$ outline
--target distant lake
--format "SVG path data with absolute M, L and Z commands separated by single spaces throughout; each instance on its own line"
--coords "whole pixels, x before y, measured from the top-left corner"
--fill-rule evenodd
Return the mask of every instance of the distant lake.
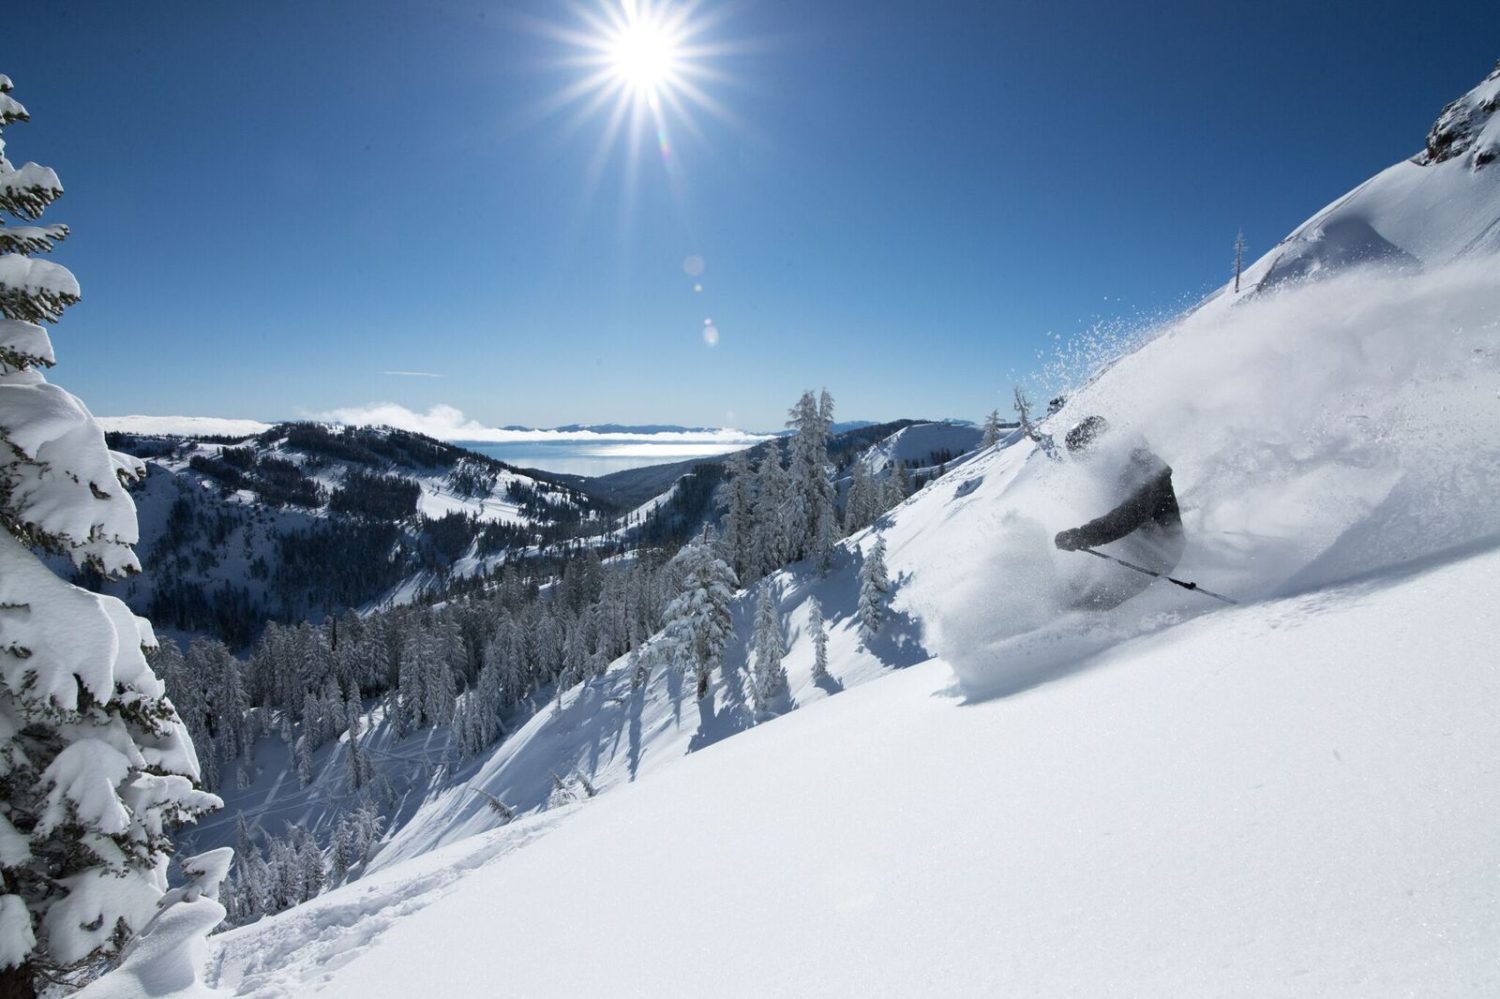
M 455 441 L 457 445 L 520 467 L 567 474 L 598 476 L 629 469 L 721 455 L 752 446 L 748 443 L 732 444 L 632 441 L 566 441 L 533 441 L 498 443 Z

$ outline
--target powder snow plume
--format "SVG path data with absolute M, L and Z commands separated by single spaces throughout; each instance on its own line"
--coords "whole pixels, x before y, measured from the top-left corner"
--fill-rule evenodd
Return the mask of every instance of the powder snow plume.
M 1418 274 L 1366 268 L 1244 299 L 1233 307 L 1198 311 L 1166 327 L 1073 394 L 1046 428 L 1057 436 L 1086 415 L 1103 414 L 1116 430 L 1143 436 L 1173 469 L 1189 545 L 1176 574 L 1247 602 L 1294 593 L 1500 540 L 1500 287 L 1495 260 L 1481 258 Z M 1049 675 L 1057 664 L 1216 606 L 1201 596 L 1163 585 L 1107 613 L 1068 613 L 1066 588 L 1082 574 L 1129 571 L 1051 547 L 1053 533 L 1101 514 L 1113 503 L 1067 459 L 1059 463 L 1014 447 L 976 464 L 966 488 L 975 502 L 948 515 L 971 523 L 953 531 L 940 579 L 914 579 L 909 598 L 929 619 L 928 644 L 950 662 L 969 691 L 1013 688 Z

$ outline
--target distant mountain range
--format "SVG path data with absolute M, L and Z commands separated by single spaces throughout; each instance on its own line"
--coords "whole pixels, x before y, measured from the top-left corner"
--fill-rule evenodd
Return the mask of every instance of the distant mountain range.
M 277 424 L 248 419 L 193 416 L 164 416 L 131 415 L 98 418 L 105 431 L 135 435 L 186 437 L 248 437 L 266 432 Z M 537 427 L 515 424 L 495 428 L 510 434 L 630 436 L 681 435 L 722 437 L 739 434 L 747 439 L 786 435 L 788 430 L 741 431 L 730 428 L 668 424 L 631 424 L 613 423 L 591 424 L 572 423 L 553 427 Z M 835 423 L 832 430 L 836 434 L 876 426 L 878 421 L 854 420 Z M 473 435 L 455 434 L 441 437 L 453 441 L 474 440 Z M 967 421 L 945 421 L 963 423 Z

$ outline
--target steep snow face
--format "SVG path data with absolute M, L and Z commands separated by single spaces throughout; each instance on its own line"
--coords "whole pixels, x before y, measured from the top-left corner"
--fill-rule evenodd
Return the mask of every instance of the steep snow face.
M 1103 415 L 1117 440 L 1144 439 L 1172 469 L 1188 542 L 1176 575 L 1245 601 L 1305 590 L 1500 538 L 1500 285 L 1493 257 L 1400 277 L 1365 269 L 1263 295 L 1230 310 L 1199 310 L 1168 329 L 1074 395 L 1046 427 L 1059 435 L 1087 414 Z M 1159 584 L 1109 613 L 1072 614 L 1072 595 L 1095 578 L 1130 570 L 1052 547 L 1054 533 L 1101 515 L 1118 501 L 1088 462 L 1067 457 L 1059 463 L 1013 448 L 981 457 L 915 497 L 909 505 L 928 514 L 896 517 L 888 533 L 893 570 L 912 574 L 901 599 L 927 626 L 923 639 L 952 663 L 972 689 L 1015 688 L 1044 678 L 1082 654 L 1217 606 L 1202 596 Z
M 1172 467 L 1189 540 L 1177 574 L 1246 602 L 1299 592 L 1484 545 L 1500 532 L 1500 290 L 1491 260 L 1393 278 L 1359 271 L 1264 296 L 1231 311 L 1194 313 L 1082 390 L 1044 427 L 1059 435 L 1083 414 L 1104 414 L 1119 441 L 1145 440 Z M 767 580 L 788 633 L 790 702 L 799 708 L 940 653 L 974 697 L 1017 692 L 1066 674 L 1091 655 L 1136 637 L 1172 627 L 1221 605 L 1161 582 L 1109 613 L 1072 611 L 1072 594 L 1100 577 L 1130 570 L 1053 548 L 1054 533 L 1104 513 L 1120 499 L 1087 461 L 1052 461 L 1026 442 L 980 452 L 842 545 L 827 579 L 802 564 Z M 521 811 L 546 807 L 558 777 L 580 772 L 604 792 L 758 724 L 747 689 L 747 646 L 758 590 L 739 596 L 725 670 L 705 702 L 697 702 L 678 674 L 659 666 L 648 684 L 634 687 L 627 661 L 541 710 L 465 779 Z M 460 785 L 432 796 L 375 862 L 391 865 L 496 825 L 480 795 Z M 861 644 L 855 620 L 859 566 L 878 532 L 888 543 L 894 612 L 875 642 Z M 828 622 L 833 679 L 816 680 L 808 621 L 814 597 Z
M 941 660 L 921 665 L 757 728 L 620 792 L 478 836 L 215 939 L 211 981 L 242 996 L 396 997 L 506 993 L 530 996 L 692 996 L 722 996 L 1493 995 L 1500 991 L 1500 848 L 1494 835 L 1500 801 L 1491 763 L 1500 752 L 1500 678 L 1490 652 L 1500 640 L 1500 556 L 1493 551 L 1451 565 L 1228 610 L 1079 661 L 1075 676 L 1009 698 L 961 703 Z
M 1361 264 L 1431 267 L 1500 250 L 1500 136 L 1500 69 L 1499 65 L 1477 87 L 1445 108 L 1430 132 L 1423 152 L 1378 174 L 1314 215 L 1245 271 L 1241 292 L 1274 288 L 1290 280 Z M 1236 299 L 1228 285 L 1213 297 L 1221 306 Z

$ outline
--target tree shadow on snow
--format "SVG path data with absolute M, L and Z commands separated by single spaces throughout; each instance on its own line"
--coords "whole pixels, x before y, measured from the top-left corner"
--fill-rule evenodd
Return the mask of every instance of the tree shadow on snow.
M 744 712 L 727 710 L 716 710 L 710 703 L 710 698 L 706 697 L 699 703 L 700 725 L 689 740 L 688 751 L 695 752 L 751 727 L 751 721 Z

